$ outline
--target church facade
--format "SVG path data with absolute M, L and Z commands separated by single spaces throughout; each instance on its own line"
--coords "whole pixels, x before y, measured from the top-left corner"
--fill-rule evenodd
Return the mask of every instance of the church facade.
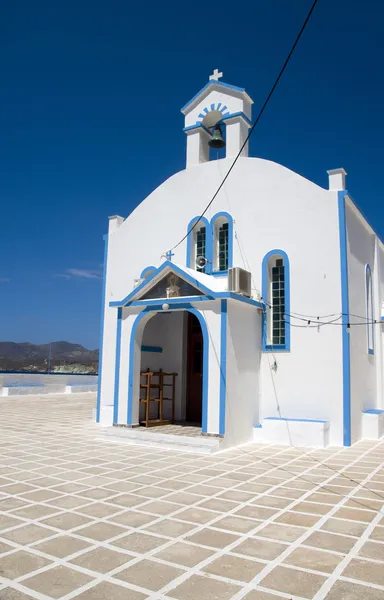
M 362 438 L 378 439 L 384 433 L 382 309 L 384 294 L 384 246 L 354 203 L 346 187 L 346 172 L 342 169 L 329 171 L 329 189 L 324 189 L 277 163 L 248 156 L 247 135 L 252 122 L 252 101 L 244 89 L 221 82 L 217 70 L 206 85 L 181 109 L 185 119 L 186 167 L 156 188 L 126 219 L 119 216 L 109 217 L 109 231 L 105 238 L 105 262 L 98 393 L 95 421 L 108 426 L 120 426 L 136 432 L 143 429 L 148 400 L 148 416 L 161 434 L 161 423 L 192 423 L 201 437 L 213 439 L 217 450 L 254 441 L 313 446 L 350 445 Z M 159 381 L 166 382 L 166 374 L 173 374 L 172 399 L 161 386 L 162 409 L 159 415 Z M 239 159 L 208 210 L 204 212 L 240 150 Z

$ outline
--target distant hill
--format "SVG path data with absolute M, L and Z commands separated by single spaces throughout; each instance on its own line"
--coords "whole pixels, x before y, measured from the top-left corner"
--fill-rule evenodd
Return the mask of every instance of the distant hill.
M 50 344 L 32 344 L 28 342 L 17 343 L 13 342 L 0 342 L 0 370 L 25 371 L 46 371 L 48 366 L 48 359 L 50 351 Z M 75 344 L 64 341 L 60 341 L 51 343 L 51 371 L 65 370 L 78 372 L 80 366 L 82 371 L 93 373 L 97 372 L 99 350 L 90 350 L 79 344 Z

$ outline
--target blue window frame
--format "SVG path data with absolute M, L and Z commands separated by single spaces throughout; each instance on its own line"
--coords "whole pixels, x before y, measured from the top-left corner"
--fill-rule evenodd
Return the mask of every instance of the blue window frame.
M 208 220 L 204 217 L 200 218 L 197 216 L 192 219 L 188 225 L 187 250 L 186 263 L 186 267 L 210 274 L 212 267 L 212 241 L 211 226 Z M 198 256 L 204 256 L 208 262 L 206 263 L 205 267 L 201 268 L 197 267 L 196 260 Z M 195 227 L 193 228 L 195 223 L 197 223 Z
M 213 216 L 211 223 L 213 240 L 212 243 L 213 254 L 212 259 L 212 275 L 224 275 L 228 273 L 228 269 L 233 267 L 233 218 L 228 212 L 220 212 Z
M 367 346 L 368 354 L 373 355 L 374 353 L 374 314 L 373 301 L 372 278 L 372 272 L 369 264 L 367 264 L 365 270 L 365 285 L 366 307 L 367 333 Z
M 262 336 L 262 343 L 263 351 L 290 351 L 290 321 L 289 317 L 290 309 L 290 266 L 288 257 L 286 253 L 278 248 L 267 253 L 264 258 L 262 264 L 262 296 L 265 303 L 265 309 L 263 321 Z

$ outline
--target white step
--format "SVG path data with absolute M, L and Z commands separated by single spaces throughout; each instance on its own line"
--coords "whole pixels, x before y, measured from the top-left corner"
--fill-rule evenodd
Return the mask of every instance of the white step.
M 186 452 L 191 452 L 205 454 L 210 454 L 221 450 L 222 438 L 199 436 L 198 437 L 158 433 L 153 431 L 149 432 L 138 428 L 114 427 L 108 427 L 102 430 L 108 440 L 112 442 L 154 447 L 166 449 L 171 449 Z

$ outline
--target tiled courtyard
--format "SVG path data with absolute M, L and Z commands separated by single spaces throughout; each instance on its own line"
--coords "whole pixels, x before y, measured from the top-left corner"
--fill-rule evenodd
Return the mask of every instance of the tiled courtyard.
M 363 442 L 349 449 L 335 448 L 315 450 L 253 445 L 215 455 L 200 455 L 118 443 L 107 437 L 91 420 L 95 397 L 92 393 L 62 398 L 0 398 L 0 600 L 44 600 L 55 598 L 86 600 L 230 600 L 326 599 L 331 600 L 384 600 L 384 514 L 380 512 L 384 501 L 384 443 Z

